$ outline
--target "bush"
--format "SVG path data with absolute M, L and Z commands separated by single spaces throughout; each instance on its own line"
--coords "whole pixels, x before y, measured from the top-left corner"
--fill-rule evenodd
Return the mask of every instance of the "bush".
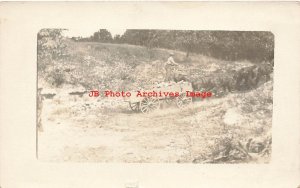
M 37 35 L 37 57 L 38 67 L 37 65 L 39 77 L 45 78 L 49 76 L 47 72 L 46 71 L 48 68 L 55 67 L 57 62 L 58 61 L 63 59 L 63 57 L 67 55 L 66 44 L 64 41 L 66 39 L 62 36 L 62 32 L 65 30 L 63 29 L 41 29 Z M 60 82 L 59 80 L 58 83 Z
M 66 79 L 65 81 L 65 77 L 63 73 L 59 71 L 55 71 L 51 74 L 52 76 L 51 78 L 53 79 L 52 84 L 53 85 L 57 87 L 61 86 L 64 82 L 65 84 Z

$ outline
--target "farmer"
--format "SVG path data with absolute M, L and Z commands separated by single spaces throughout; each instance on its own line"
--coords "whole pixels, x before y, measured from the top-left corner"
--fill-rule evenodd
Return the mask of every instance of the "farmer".
M 173 58 L 174 54 L 173 52 L 170 52 L 169 56 L 166 63 L 165 62 L 166 77 L 166 81 L 172 81 L 174 78 L 174 71 L 173 73 L 174 66 L 179 66 L 179 64 L 175 62 Z

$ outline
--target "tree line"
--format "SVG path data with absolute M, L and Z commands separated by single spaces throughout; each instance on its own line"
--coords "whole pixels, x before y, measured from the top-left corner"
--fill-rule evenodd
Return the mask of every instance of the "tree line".
M 187 30 L 162 30 L 130 29 L 126 30 L 124 34 L 112 36 L 112 35 L 107 29 L 101 29 L 88 38 L 72 38 L 77 41 L 84 41 L 108 43 L 128 44 L 144 46 L 148 48 L 164 48 L 174 50 L 180 50 L 186 52 L 186 56 L 189 57 L 190 53 L 195 53 L 226 60 L 249 60 L 254 62 L 271 61 L 274 57 L 274 36 L 271 32 L 265 31 L 209 31 Z

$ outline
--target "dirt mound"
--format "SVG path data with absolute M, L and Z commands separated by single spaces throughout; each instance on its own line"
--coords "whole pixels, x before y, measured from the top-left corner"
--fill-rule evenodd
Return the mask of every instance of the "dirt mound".
M 245 93 L 231 94 L 224 98 L 223 102 L 219 107 L 226 110 L 221 112 L 221 117 L 224 128 L 221 136 L 216 139 L 211 141 L 211 148 L 206 154 L 204 158 L 196 158 L 193 162 L 206 162 L 211 163 L 230 162 L 234 163 L 239 162 L 266 162 L 269 158 L 271 147 L 271 127 L 272 123 L 273 85 L 273 81 L 266 82 L 256 89 Z M 217 111 L 213 109 L 208 109 L 209 112 L 216 115 Z

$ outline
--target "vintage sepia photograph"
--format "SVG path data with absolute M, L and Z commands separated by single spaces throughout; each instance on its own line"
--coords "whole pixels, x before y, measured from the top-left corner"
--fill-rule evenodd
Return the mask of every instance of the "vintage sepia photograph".
M 300 163 L 300 83 L 300 7 L 298 2 L 266 2 L 240 1 L 236 2 L 196 1 L 148 1 L 103 1 L 91 2 L 0 2 L 0 187 L 5 188 L 95 187 L 118 188 L 217 188 L 221 187 L 228 188 L 276 188 L 299 187 Z
M 128 29 L 102 29 L 86 32 L 78 32 L 63 28 L 54 29 L 43 28 L 37 34 L 37 109 L 36 116 L 37 138 L 37 157 L 39 161 L 54 162 L 140 163 L 149 163 L 234 164 L 238 163 L 267 164 L 271 161 L 272 152 L 273 77 L 274 59 L 274 36 L 272 32 L 266 31 L 188 30 Z

